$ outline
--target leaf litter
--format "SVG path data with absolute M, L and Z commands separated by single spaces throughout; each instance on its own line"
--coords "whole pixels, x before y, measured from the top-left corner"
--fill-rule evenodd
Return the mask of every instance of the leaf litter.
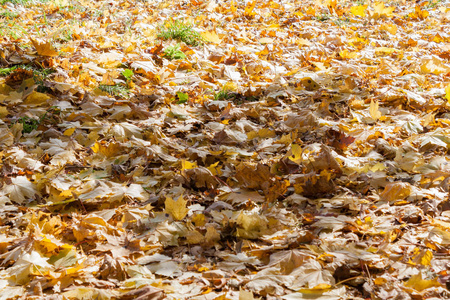
M 449 299 L 450 229 L 449 178 L 450 32 L 449 0 L 377 2 L 371 1 L 132 1 L 124 1 L 2 1 L 0 36 L 0 156 L 2 172 L 0 198 L 0 299 Z

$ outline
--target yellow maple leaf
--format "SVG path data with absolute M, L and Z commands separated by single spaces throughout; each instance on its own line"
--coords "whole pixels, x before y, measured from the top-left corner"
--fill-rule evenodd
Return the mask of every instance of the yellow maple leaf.
M 407 15 L 412 19 L 416 19 L 421 20 L 425 19 L 429 16 L 429 12 L 426 10 L 422 10 L 419 5 L 418 7 L 416 4 L 415 11 Z
M 418 273 L 420 274 L 413 275 L 404 285 L 407 287 L 412 288 L 420 292 L 428 288 L 441 286 L 441 285 L 436 278 L 432 280 L 427 280 L 422 278 L 422 273 Z
M 346 49 L 343 50 L 339 52 L 339 56 L 345 59 L 350 59 L 357 58 L 358 56 L 358 52 L 354 51 L 350 51 Z
M 204 226 L 206 223 L 206 218 L 204 214 L 198 213 L 192 217 L 192 221 L 195 225 L 196 226 Z
M 247 18 L 251 18 L 255 15 L 257 14 L 253 11 L 256 5 L 256 1 L 252 1 L 254 2 L 249 2 L 245 8 L 244 14 Z
M 198 167 L 196 162 L 194 162 L 192 163 L 186 160 L 182 160 L 181 163 L 182 166 L 182 170 L 197 168 Z
M 387 17 L 388 18 L 393 16 L 393 12 L 395 9 L 395 7 L 385 7 L 384 3 L 382 2 L 376 2 L 374 6 L 374 11 L 372 14 L 372 18 L 378 19 L 379 18 Z
M 387 281 L 388 280 L 382 277 L 378 277 L 374 280 L 374 284 L 377 285 L 382 285 L 386 283 Z
M 220 167 L 221 166 L 218 166 L 220 162 L 220 161 L 215 162 L 217 163 L 212 164 L 208 167 L 207 168 L 214 176 L 219 175 L 221 175 L 223 172 Z
M 52 46 L 50 42 L 45 42 L 41 43 L 31 38 L 31 41 L 36 50 L 38 54 L 44 56 L 48 56 L 52 57 L 53 56 L 57 56 L 58 54 L 57 50 Z
M 376 47 L 375 50 L 375 55 L 378 56 L 389 55 L 397 52 L 400 50 L 394 49 L 396 48 L 382 47 Z
M 372 99 L 370 104 L 369 111 L 370 115 L 375 121 L 381 118 L 381 113 L 378 108 L 379 108 L 379 106 L 378 101 L 373 101 Z
M 70 190 L 63 190 L 65 191 L 61 191 L 59 195 L 60 197 L 64 198 L 68 198 L 73 197 L 72 191 Z
M 436 75 L 445 74 L 450 72 L 450 68 L 444 61 L 439 59 L 440 58 L 433 57 L 430 59 L 425 59 L 424 58 L 423 63 L 420 67 L 420 69 L 423 74 L 427 74 L 431 73 Z
M 314 91 L 319 89 L 320 87 L 321 86 L 310 77 L 305 77 L 301 79 L 301 85 L 308 91 Z
M 390 33 L 390 34 L 395 35 L 397 32 L 397 26 L 394 24 L 388 24 L 384 23 L 380 25 L 380 30 L 384 30 Z
M 171 198 L 172 197 L 166 196 L 165 204 L 165 208 L 166 212 L 170 214 L 176 221 L 182 220 L 187 214 L 189 210 L 186 206 L 188 200 L 184 200 L 182 195 L 176 201 Z
M 429 266 L 433 257 L 433 253 L 429 250 L 427 250 L 423 255 L 420 260 L 420 264 L 425 266 Z
M 65 130 L 63 134 L 66 136 L 70 136 L 75 132 L 76 128 L 72 127 L 74 128 L 69 128 Z
M 8 109 L 7 108 L 2 106 L 1 108 L 0 106 L 0 118 L 2 118 L 6 117 L 9 113 Z
M 405 182 L 394 182 L 386 185 L 384 191 L 380 194 L 380 198 L 384 201 L 390 201 L 390 202 L 398 200 L 402 200 L 406 198 L 411 194 L 412 188 L 410 184 Z
M 258 41 L 259 43 L 264 44 L 272 44 L 274 41 L 274 39 L 266 37 L 262 37 L 264 38 L 260 38 Z
M 449 105 L 450 103 L 450 83 L 446 86 L 445 91 L 445 97 L 448 101 Z
M 111 71 L 113 72 L 108 72 L 104 73 L 102 79 L 101 84 L 108 85 L 115 85 L 114 79 L 118 77 L 119 73 L 116 71 Z
M 350 12 L 355 16 L 365 17 L 364 16 L 366 15 L 365 11 L 367 7 L 367 5 L 360 5 L 358 6 L 354 6 L 350 8 Z
M 35 91 L 34 91 L 29 95 L 27 97 L 24 103 L 28 105 L 37 106 L 41 105 L 46 104 L 48 99 L 51 97 L 46 94 Z
M 288 158 L 295 163 L 300 164 L 302 160 L 302 157 L 303 151 L 300 145 L 296 144 L 292 144 L 291 147 L 292 156 L 289 156 Z
M 211 42 L 216 44 L 220 44 L 221 43 L 221 39 L 219 37 L 216 32 L 212 31 L 205 31 L 200 34 L 206 41 Z

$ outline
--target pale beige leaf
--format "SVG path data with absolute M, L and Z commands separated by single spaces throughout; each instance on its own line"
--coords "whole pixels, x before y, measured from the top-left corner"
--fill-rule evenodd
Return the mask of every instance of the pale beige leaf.
M 11 179 L 12 184 L 5 186 L 5 191 L 9 196 L 10 200 L 20 204 L 24 204 L 27 200 L 33 197 L 37 192 L 34 184 L 29 181 L 26 176 L 18 176 Z

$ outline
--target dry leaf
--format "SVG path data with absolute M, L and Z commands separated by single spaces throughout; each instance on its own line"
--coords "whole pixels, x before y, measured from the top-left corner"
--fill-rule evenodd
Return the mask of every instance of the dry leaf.
M 188 211 L 189 211 L 187 207 L 186 208 L 187 201 L 183 199 L 183 196 L 180 196 L 176 201 L 171 198 L 172 197 L 166 196 L 165 204 L 165 208 L 166 212 L 170 214 L 174 219 L 175 220 L 182 220 L 187 215 Z
M 206 32 L 202 32 L 201 35 L 205 40 L 216 44 L 220 44 L 221 43 L 221 39 L 219 37 L 216 32 L 212 31 L 204 31 Z
M 422 277 L 422 273 L 419 273 L 419 274 L 411 276 L 411 278 L 404 284 L 405 286 L 416 290 L 420 292 L 426 289 L 433 287 L 439 287 L 442 285 L 438 282 L 437 278 L 431 280 L 423 279 Z
M 381 118 L 381 113 L 378 108 L 379 106 L 378 101 L 374 101 L 372 99 L 370 105 L 369 110 L 370 116 L 376 121 Z
M 49 41 L 45 42 L 40 42 L 35 40 L 31 38 L 32 39 L 30 39 L 38 54 L 44 56 L 50 56 L 48 57 L 58 56 L 58 54 L 57 50 L 53 47 Z
M 26 176 L 18 176 L 11 179 L 11 184 L 7 185 L 5 189 L 6 194 L 8 194 L 10 199 L 15 202 L 21 204 L 25 204 L 26 200 L 30 200 L 37 192 L 34 184 L 29 181 Z

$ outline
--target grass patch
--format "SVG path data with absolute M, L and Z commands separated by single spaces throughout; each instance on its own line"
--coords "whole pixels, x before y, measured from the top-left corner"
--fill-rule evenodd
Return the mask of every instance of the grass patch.
M 350 19 L 348 18 L 338 18 L 333 21 L 334 24 L 340 27 L 346 24 L 349 24 L 350 23 Z
M 34 119 L 30 117 L 26 116 L 22 117 L 20 117 L 16 122 L 16 123 L 20 123 L 23 125 L 22 129 L 22 133 L 31 133 L 32 131 L 37 129 L 40 123 L 40 120 L 38 119 Z
M 18 66 L 14 66 L 12 67 L 4 68 L 0 68 L 0 76 L 3 77 L 7 76 L 13 72 L 14 70 L 18 68 Z
M 34 130 L 36 130 L 39 126 L 40 125 L 47 120 L 53 120 L 56 115 L 60 113 L 60 109 L 56 106 L 52 106 L 46 111 L 44 115 L 37 119 L 36 119 L 26 116 L 18 118 L 15 123 L 19 123 L 23 124 L 22 133 L 30 133 Z M 49 114 L 53 115 L 51 116 L 47 115 Z
M 316 16 L 316 20 L 321 21 L 319 22 L 324 22 L 330 19 L 331 19 L 331 15 L 325 14 L 321 14 L 323 15 Z
M 173 20 L 164 23 L 164 24 L 159 26 L 158 29 L 157 37 L 164 40 L 172 39 L 184 42 L 189 45 L 196 46 L 201 45 L 204 41 L 203 37 L 199 33 L 193 29 L 193 25 L 177 20 Z
M 5 18 L 6 20 L 2 22 L 0 22 L 0 36 L 5 37 L 9 37 L 16 40 L 23 37 L 28 35 L 28 33 L 26 29 L 25 29 L 16 22 L 15 19 L 11 18 Z
M 71 41 L 73 38 L 73 32 L 71 28 L 67 26 L 61 29 L 53 36 L 53 40 L 57 42 L 63 43 Z
M 434 8 L 439 5 L 442 4 L 443 0 L 435 0 L 437 1 L 433 1 L 427 2 L 429 3 L 425 5 L 425 9 L 430 9 Z
M 0 4 L 2 5 L 7 3 L 18 4 L 24 5 L 29 3 L 31 1 L 29 0 L 0 0 Z
M 17 13 L 6 10 L 1 12 L 0 13 L 0 18 L 13 19 L 17 18 L 18 16 L 19 18 L 19 14 Z
M 223 89 L 214 95 L 214 100 L 225 100 L 229 99 L 234 98 L 234 95 L 227 89 Z
M 101 84 L 97 87 L 102 91 L 114 96 L 126 98 L 128 97 L 130 92 L 129 91 L 126 86 L 115 84 L 117 85 L 109 85 Z
M 18 4 L 25 6 L 26 5 L 36 3 L 43 3 L 51 1 L 52 0 L 0 0 L 0 5 L 3 5 L 7 3 Z

